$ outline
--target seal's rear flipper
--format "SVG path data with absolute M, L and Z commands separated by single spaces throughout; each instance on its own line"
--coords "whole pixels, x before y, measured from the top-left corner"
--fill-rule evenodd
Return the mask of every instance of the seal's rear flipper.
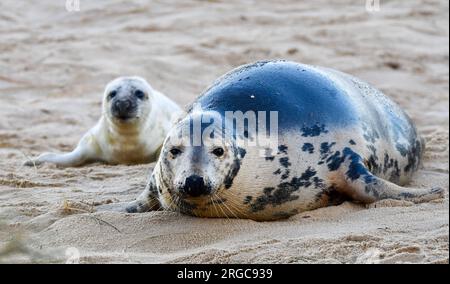
M 24 164 L 26 166 L 36 166 L 40 165 L 44 163 L 51 163 L 55 164 L 60 167 L 74 167 L 79 166 L 85 163 L 87 159 L 84 155 L 77 150 L 69 153 L 60 154 L 52 153 L 47 153 L 41 154 L 38 158 L 31 160 L 26 161 Z
M 348 174 L 353 170 L 350 165 L 349 170 L 345 173 L 346 183 L 345 193 L 355 200 L 360 202 L 369 203 L 384 199 L 391 199 L 412 201 L 416 203 L 425 202 L 444 197 L 444 188 L 421 189 L 417 188 L 410 188 L 402 187 L 390 182 L 375 176 L 371 173 L 361 164 L 359 175 Z
M 90 161 L 95 161 L 95 154 L 87 148 L 84 144 L 82 139 L 82 142 L 71 152 L 59 154 L 53 153 L 44 153 L 35 159 L 29 160 L 24 163 L 25 166 L 36 166 L 40 165 L 44 163 L 51 163 L 55 164 L 60 167 L 73 167 L 80 166 Z

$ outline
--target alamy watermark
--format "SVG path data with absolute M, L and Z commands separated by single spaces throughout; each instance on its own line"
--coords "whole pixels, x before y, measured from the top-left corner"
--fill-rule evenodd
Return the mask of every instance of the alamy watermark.
M 66 0 L 66 1 L 65 5 L 66 11 L 71 12 L 79 12 L 80 10 L 80 0 Z
M 70 247 L 65 250 L 66 261 L 64 262 L 67 264 L 79 264 L 80 262 L 80 252 L 77 248 L 73 247 Z
M 371 13 L 378 12 L 381 10 L 380 4 L 380 0 L 366 0 L 366 6 L 365 4 L 366 11 Z
M 199 104 L 195 104 L 192 110 L 187 117 L 182 120 L 177 127 L 177 135 L 171 136 L 171 144 L 175 146 L 213 146 L 219 143 L 226 143 L 226 140 L 233 140 L 236 146 L 241 147 L 256 147 L 260 148 L 260 156 L 271 156 L 273 152 L 278 148 L 278 136 L 279 132 L 278 125 L 278 111 L 225 111 L 221 113 L 215 111 L 203 110 Z
M 382 251 L 377 248 L 369 248 L 366 252 L 359 256 L 357 258 L 355 262 L 355 263 L 360 264 L 379 264 L 381 261 Z

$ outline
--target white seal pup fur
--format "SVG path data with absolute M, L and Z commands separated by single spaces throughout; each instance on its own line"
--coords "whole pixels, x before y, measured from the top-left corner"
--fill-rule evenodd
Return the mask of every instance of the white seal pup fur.
M 339 203 L 348 200 L 364 203 L 369 203 L 384 199 L 392 199 L 422 202 L 442 197 L 445 189 L 439 188 L 426 189 L 404 187 L 419 168 L 425 146 L 413 123 L 400 107 L 373 87 L 349 75 L 330 69 L 283 61 L 268 61 L 242 66 L 221 77 L 193 103 L 198 106 L 190 109 L 185 117 L 170 132 L 164 143 L 161 154 L 144 192 L 125 209 L 129 212 L 141 212 L 161 208 L 201 217 L 225 217 L 248 218 L 256 220 L 271 220 L 289 217 L 300 212 Z M 244 114 L 249 122 L 261 111 L 273 111 L 277 113 L 277 147 L 269 147 L 261 142 L 251 146 L 251 141 L 259 141 L 267 135 L 266 120 L 254 127 L 239 122 L 236 113 Z M 201 126 L 201 141 L 195 145 L 196 132 L 184 131 L 197 124 Z M 212 134 L 211 129 L 220 129 Z
M 46 163 L 52 163 L 62 167 L 72 167 L 94 162 L 101 162 L 109 164 L 135 164 L 152 162 L 156 160 L 165 137 L 177 118 L 182 112 L 177 104 L 161 93 L 152 88 L 142 77 L 120 77 L 108 83 L 104 92 L 102 106 L 102 115 L 97 124 L 82 137 L 77 146 L 72 152 L 59 154 L 55 153 L 45 153 L 34 159 L 28 161 L 24 164 L 30 166 Z

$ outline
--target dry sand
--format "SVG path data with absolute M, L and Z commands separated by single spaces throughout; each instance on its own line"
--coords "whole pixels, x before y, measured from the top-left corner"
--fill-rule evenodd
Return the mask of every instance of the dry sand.
M 378 262 L 449 263 L 449 201 L 448 197 L 449 173 L 449 5 L 447 0 L 381 1 L 381 12 L 371 14 L 366 12 L 363 1 L 252 1 L 147 1 L 81 1 L 81 11 L 76 13 L 65 12 L 64 1 L 30 1 L 2 0 L 0 4 L 0 221 L 0 261 L 29 262 L 55 261 L 64 262 L 71 246 L 79 250 L 82 263 L 138 262 L 279 263 L 335 263 Z M 83 133 L 89 129 L 99 117 L 103 86 L 116 76 L 136 74 L 147 78 L 152 85 L 183 105 L 191 101 L 218 76 L 241 64 L 267 58 L 285 58 L 305 63 L 332 67 L 355 75 L 375 85 L 406 109 L 428 142 L 423 169 L 416 175 L 411 185 L 421 187 L 441 186 L 447 189 L 446 197 L 436 202 L 416 205 L 405 202 L 384 201 L 367 207 L 350 203 L 304 213 L 281 222 L 256 222 L 247 220 L 199 219 L 168 212 L 152 212 L 137 215 L 95 212 L 95 204 L 130 201 L 141 192 L 152 165 L 126 166 L 93 165 L 81 168 L 59 169 L 51 165 L 34 168 L 21 167 L 26 155 L 36 155 L 44 151 L 67 151 L 74 147 Z

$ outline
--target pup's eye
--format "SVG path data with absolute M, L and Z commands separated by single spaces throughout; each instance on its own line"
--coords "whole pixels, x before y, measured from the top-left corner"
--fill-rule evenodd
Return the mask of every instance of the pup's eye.
M 145 94 L 144 92 L 140 90 L 136 90 L 134 93 L 136 97 L 140 99 L 144 99 L 145 98 Z
M 182 151 L 180 149 L 176 148 L 172 148 L 170 151 L 171 154 L 175 157 L 182 153 Z
M 211 152 L 218 157 L 219 157 L 223 156 L 224 152 L 224 149 L 220 147 L 216 148 Z
M 111 99 L 112 99 L 117 95 L 117 91 L 114 90 L 112 91 L 108 94 L 108 98 Z

